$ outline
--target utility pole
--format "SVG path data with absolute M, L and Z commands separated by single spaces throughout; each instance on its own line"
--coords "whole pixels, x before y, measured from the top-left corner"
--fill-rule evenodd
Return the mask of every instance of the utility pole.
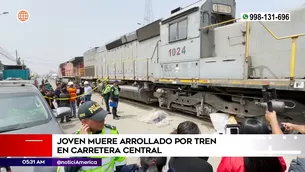
M 18 51 L 16 49 L 16 63 L 18 66 Z
M 0 59 L 0 70 L 3 70 L 3 65 Z
M 22 65 L 20 57 L 18 57 L 18 51 L 16 49 L 16 61 L 17 65 Z
M 143 25 L 146 25 L 152 22 L 153 22 L 153 11 L 152 4 L 152 0 L 145 0 L 145 9 L 144 14 L 145 12 L 144 16 L 144 20 Z

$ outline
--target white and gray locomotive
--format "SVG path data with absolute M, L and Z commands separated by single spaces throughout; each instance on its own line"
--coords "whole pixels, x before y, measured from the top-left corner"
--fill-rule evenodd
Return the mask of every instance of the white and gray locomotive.
M 263 88 L 270 94 L 273 108 L 279 115 L 279 120 L 305 124 L 305 43 L 305 37 L 298 36 L 297 42 L 295 59 L 291 59 L 292 53 L 292 42 L 290 38 L 281 40 L 277 37 L 292 35 L 305 32 L 305 6 L 290 11 L 290 21 L 260 22 L 241 22 L 235 18 L 236 5 L 235 0 L 202 0 L 183 8 L 178 8 L 172 11 L 171 15 L 140 28 L 134 32 L 122 36 L 110 42 L 104 46 L 91 49 L 84 53 L 85 77 L 81 80 L 87 80 L 107 77 L 111 80 L 119 80 L 121 84 L 121 96 L 147 103 L 154 103 L 158 102 L 160 107 L 184 111 L 195 114 L 200 117 L 209 117 L 209 113 L 222 112 L 242 118 L 247 117 L 263 117 L 265 113 L 267 104 L 263 97 Z M 284 18 L 288 16 L 280 16 Z

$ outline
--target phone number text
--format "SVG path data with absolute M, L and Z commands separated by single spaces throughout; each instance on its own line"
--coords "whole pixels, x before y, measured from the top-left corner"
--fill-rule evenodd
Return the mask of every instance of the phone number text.
M 241 19 L 244 21 L 290 21 L 290 13 L 283 12 L 281 13 L 242 13 L 241 15 Z

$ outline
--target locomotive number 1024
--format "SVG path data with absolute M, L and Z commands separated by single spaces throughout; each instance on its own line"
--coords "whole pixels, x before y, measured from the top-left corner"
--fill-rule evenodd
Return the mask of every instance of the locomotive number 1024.
M 186 54 L 186 47 L 184 46 L 182 47 L 180 47 L 169 49 L 169 56 L 178 56 L 182 54 Z

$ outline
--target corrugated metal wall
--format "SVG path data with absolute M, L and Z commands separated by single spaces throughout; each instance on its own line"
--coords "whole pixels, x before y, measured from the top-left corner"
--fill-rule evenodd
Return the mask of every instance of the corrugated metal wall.
M 65 76 L 74 76 L 74 67 L 72 63 L 67 63 L 65 67 Z
M 95 67 L 99 62 L 97 58 L 97 49 L 99 48 L 95 47 L 97 48 L 93 48 L 89 50 L 84 53 L 84 76 L 92 76 L 92 77 L 96 75 Z

